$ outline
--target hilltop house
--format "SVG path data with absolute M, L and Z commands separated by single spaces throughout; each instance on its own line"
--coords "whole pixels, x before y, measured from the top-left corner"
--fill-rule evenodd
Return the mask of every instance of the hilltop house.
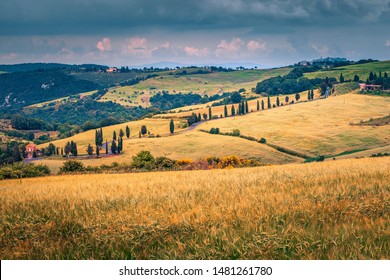
M 106 72 L 109 73 L 114 73 L 118 72 L 118 69 L 115 67 L 111 67 L 107 69 Z
M 34 143 L 29 143 L 26 147 L 27 158 L 32 158 L 34 153 L 35 152 L 38 157 L 40 155 L 40 151 L 41 150 L 37 149 L 37 145 L 33 144 Z

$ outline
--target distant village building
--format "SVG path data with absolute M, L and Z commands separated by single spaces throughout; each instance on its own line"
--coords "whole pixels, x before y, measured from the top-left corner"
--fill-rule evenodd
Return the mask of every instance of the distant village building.
M 383 89 L 383 86 L 381 85 L 373 85 L 362 83 L 359 84 L 360 88 L 360 91 L 364 91 L 379 90 Z
M 41 150 L 37 149 L 37 145 L 33 144 L 34 143 L 29 143 L 26 147 L 27 158 L 32 158 L 34 153 L 35 152 L 38 157 L 40 155 L 40 151 Z
M 109 73 L 114 73 L 118 72 L 118 69 L 115 67 L 111 67 L 107 69 L 106 72 Z

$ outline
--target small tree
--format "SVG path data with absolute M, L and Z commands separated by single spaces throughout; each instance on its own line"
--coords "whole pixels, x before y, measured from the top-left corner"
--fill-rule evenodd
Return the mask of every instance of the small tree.
M 106 154 L 109 154 L 109 145 L 107 139 L 106 142 Z
M 261 107 L 263 111 L 265 107 L 264 100 L 261 101 Z
M 344 78 L 342 72 L 340 75 L 339 81 L 340 79 L 340 83 L 344 83 Z
M 307 99 L 310 100 L 311 100 L 311 90 L 308 90 Z
M 170 130 L 170 134 L 173 135 L 174 133 L 174 128 L 175 128 L 174 124 L 173 119 L 171 119 L 169 128 Z
M 212 118 L 212 110 L 210 105 L 208 111 L 208 117 L 210 121 Z
M 206 120 L 207 120 L 207 114 L 205 113 L 203 113 L 203 119 Z
M 90 145 L 92 144 L 88 144 L 88 146 L 86 150 L 86 151 L 89 156 L 93 155 L 94 150 L 92 146 Z
M 278 96 L 276 100 L 276 105 L 279 106 L 280 106 L 280 101 Z
M 247 114 L 249 111 L 248 101 L 245 101 L 245 110 Z
M 78 152 L 77 145 L 76 143 L 72 141 L 71 144 L 72 148 L 71 153 L 76 157 L 78 156 Z
M 285 102 L 288 103 L 289 101 L 289 96 L 285 96 Z
M 231 115 L 234 116 L 235 114 L 235 108 L 233 104 L 231 107 Z
M 147 127 L 144 125 L 142 125 L 141 130 L 141 134 L 144 136 L 147 132 Z
M 113 140 L 116 140 L 117 138 L 116 131 L 114 131 L 113 134 Z
M 126 127 L 126 136 L 128 140 L 130 137 L 130 129 L 128 125 Z
M 299 101 L 300 97 L 300 94 L 298 93 L 296 93 L 295 97 L 296 101 Z
M 257 111 L 261 110 L 260 109 L 260 104 L 258 99 L 257 101 Z
M 124 132 L 121 128 L 119 132 L 119 137 L 123 138 L 124 136 Z
M 311 93 L 311 100 L 315 99 L 314 98 L 314 90 L 312 88 Z
M 271 103 L 269 94 L 267 100 L 267 106 L 269 110 L 271 107 Z
M 99 157 L 100 153 L 100 147 L 98 146 L 96 146 L 96 156 Z
M 227 105 L 225 103 L 224 108 L 224 117 L 227 117 L 228 115 Z
M 354 82 L 359 82 L 360 79 L 358 75 L 355 75 L 354 78 Z M 386 73 L 385 74 L 386 76 Z

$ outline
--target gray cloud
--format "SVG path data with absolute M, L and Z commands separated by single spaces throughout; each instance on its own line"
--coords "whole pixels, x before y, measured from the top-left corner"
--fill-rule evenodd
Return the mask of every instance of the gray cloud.
M 55 1 L 51 0 L 1 0 L 0 5 L 0 59 L 11 58 L 27 59 L 33 57 L 57 58 L 61 60 L 65 56 L 70 61 L 73 57 L 75 62 L 91 59 L 102 62 L 125 61 L 130 58 L 140 63 L 145 60 L 176 59 L 197 61 L 202 57 L 211 61 L 220 61 L 224 59 L 268 59 L 269 61 L 281 59 L 290 62 L 327 53 L 331 55 L 344 55 L 353 54 L 368 57 L 374 48 L 370 45 L 374 42 L 383 47 L 375 49 L 376 58 L 387 58 L 389 49 L 384 43 L 390 35 L 387 30 L 390 22 L 390 0 L 261 0 L 254 1 L 246 0 L 198 0 L 194 1 L 172 0 L 82 0 Z M 261 42 L 268 48 L 261 47 L 252 42 L 250 50 L 245 46 L 252 41 Z M 363 33 L 367 41 L 358 41 Z M 161 47 L 168 42 L 170 47 Z M 287 54 L 281 55 L 284 50 Z

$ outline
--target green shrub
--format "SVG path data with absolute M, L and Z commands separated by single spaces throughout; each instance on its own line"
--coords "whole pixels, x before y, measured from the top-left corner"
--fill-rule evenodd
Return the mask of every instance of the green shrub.
M 266 144 L 266 139 L 265 138 L 261 138 L 259 141 L 259 143 Z
M 86 171 L 83 163 L 79 161 L 75 160 L 66 160 L 63 165 L 60 169 L 60 173 L 73 173 Z
M 148 151 L 140 151 L 137 155 L 132 157 L 133 161 L 132 163 L 132 167 L 140 169 L 144 169 L 151 170 L 154 168 L 155 164 L 155 160 L 151 153 Z

